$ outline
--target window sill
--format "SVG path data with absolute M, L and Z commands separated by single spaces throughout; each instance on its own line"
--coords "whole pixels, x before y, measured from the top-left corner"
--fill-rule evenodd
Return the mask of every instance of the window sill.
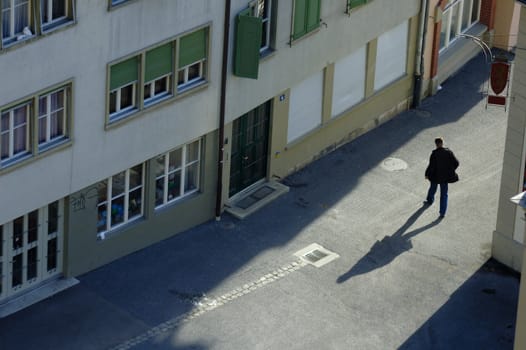
M 97 241 L 105 241 L 105 240 L 120 236 L 122 234 L 128 229 L 132 226 L 144 221 L 145 221 L 144 215 L 142 215 L 131 219 L 131 220 L 125 223 L 120 224 L 116 226 L 108 231 L 97 233 Z
M 163 94 L 159 96 L 157 96 L 150 98 L 144 100 L 144 109 L 149 108 L 165 101 L 169 100 L 174 97 L 171 93 L 166 92 L 166 93 Z
M 107 126 L 110 126 L 117 125 L 127 120 L 139 112 L 139 108 L 133 107 L 135 108 L 124 110 L 126 111 L 121 111 L 113 114 L 109 116 L 107 124 Z
M 34 155 L 29 152 L 23 155 L 18 156 L 18 157 L 0 162 L 0 175 L 5 174 L 21 167 L 29 165 L 31 163 L 49 155 L 62 150 L 71 146 L 73 141 L 69 138 L 65 138 L 53 142 L 49 144 L 44 147 L 38 149 L 38 154 Z
M 42 35 L 44 36 L 64 28 L 71 26 L 75 24 L 75 21 L 71 18 L 63 18 L 65 19 L 58 20 L 43 26 L 42 29 Z
M 180 197 L 178 197 L 168 202 L 158 206 L 154 207 L 155 213 L 161 213 L 181 203 L 196 197 L 197 196 L 201 193 L 200 189 L 196 189 L 192 191 L 187 193 Z

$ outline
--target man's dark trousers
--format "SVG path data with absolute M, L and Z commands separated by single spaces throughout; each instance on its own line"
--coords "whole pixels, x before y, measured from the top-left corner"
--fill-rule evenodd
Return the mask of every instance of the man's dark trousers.
M 437 190 L 438 185 L 440 185 L 440 207 L 439 212 L 440 216 L 444 216 L 446 212 L 447 208 L 448 192 L 448 184 L 447 182 L 438 184 L 439 183 L 431 182 L 430 185 L 427 196 L 426 200 L 428 204 L 432 204 L 434 201 L 434 197 Z

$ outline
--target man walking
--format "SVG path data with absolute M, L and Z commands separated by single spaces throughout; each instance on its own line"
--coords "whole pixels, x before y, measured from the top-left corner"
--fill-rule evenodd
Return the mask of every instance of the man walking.
M 458 167 L 459 163 L 453 152 L 447 148 L 443 148 L 443 139 L 439 137 L 434 140 L 436 147 L 432 152 L 430 157 L 429 164 L 425 172 L 425 178 L 429 180 L 430 184 L 425 203 L 430 206 L 434 201 L 434 198 L 438 185 L 440 185 L 440 206 L 439 211 L 440 219 L 444 217 L 447 209 L 448 191 L 448 183 L 452 183 L 458 181 L 458 176 L 455 171 Z

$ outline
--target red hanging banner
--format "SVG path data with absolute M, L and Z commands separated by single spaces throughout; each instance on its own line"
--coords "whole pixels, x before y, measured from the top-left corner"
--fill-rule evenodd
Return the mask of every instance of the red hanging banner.
M 505 90 L 508 83 L 509 74 L 510 70 L 510 64 L 506 61 L 498 61 L 492 63 L 490 77 L 490 84 L 493 95 L 488 94 L 488 104 L 501 105 L 506 105 L 507 94 L 501 96 L 501 93 Z

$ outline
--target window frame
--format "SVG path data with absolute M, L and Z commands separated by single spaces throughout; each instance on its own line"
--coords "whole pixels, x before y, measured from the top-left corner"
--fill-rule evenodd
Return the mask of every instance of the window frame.
M 154 181 L 155 195 L 154 204 L 156 210 L 171 204 L 200 191 L 201 187 L 200 183 L 201 179 L 203 146 L 203 139 L 199 138 L 187 143 L 182 146 L 175 148 L 156 157 L 152 160 L 154 164 L 159 165 L 161 164 L 160 158 L 162 158 L 162 174 L 154 173 L 155 180 Z M 169 185 L 170 175 L 175 174 L 180 173 L 179 184 L 179 194 L 169 199 Z M 187 191 L 186 190 L 187 169 L 197 164 L 196 178 L 195 181 L 196 187 Z M 179 166 L 172 169 L 170 169 L 170 155 L 177 151 L 181 151 L 181 158 Z M 197 158 L 190 161 L 188 161 L 188 148 L 196 143 L 197 143 Z M 162 189 L 157 187 L 157 183 L 161 179 L 163 182 Z M 160 196 L 159 190 L 163 194 L 160 203 L 158 203 Z
M 317 32 L 319 30 L 321 21 L 321 6 L 322 0 L 303 0 L 306 2 L 305 9 L 305 13 L 303 14 L 304 22 L 303 31 L 298 33 L 295 32 L 295 24 L 297 15 L 296 12 L 299 7 L 297 5 L 297 1 L 301 0 L 294 0 L 293 3 L 292 15 L 291 28 L 291 38 L 290 42 L 292 43 L 301 39 L 313 33 Z M 318 18 L 317 23 L 310 28 L 309 25 L 309 19 L 310 13 L 309 11 L 310 7 L 309 5 L 310 1 L 316 1 L 318 5 Z
M 38 6 L 39 4 L 38 12 L 38 16 L 40 23 L 40 29 L 43 34 L 50 32 L 63 26 L 69 24 L 73 23 L 75 18 L 75 0 L 63 0 L 65 9 L 65 15 L 51 20 L 44 23 L 44 17 L 43 0 L 38 0 Z M 47 11 L 51 11 L 52 12 L 47 14 L 52 16 L 53 0 L 48 0 L 48 7 Z
M 68 107 L 71 104 L 67 86 L 62 86 L 47 93 L 39 94 L 37 98 L 38 104 L 38 109 L 35 114 L 37 119 L 36 126 L 37 130 L 35 131 L 39 152 L 48 149 L 54 145 L 68 138 L 68 115 L 70 111 Z M 60 110 L 63 112 L 61 117 L 62 123 L 62 131 L 59 136 L 51 137 L 51 130 L 52 118 L 51 114 L 56 113 L 58 109 L 51 111 L 51 95 L 60 92 L 61 90 L 63 94 L 63 104 Z M 46 139 L 42 143 L 40 140 L 40 120 L 46 117 Z M 46 99 L 47 110 L 45 115 L 40 115 L 40 100 L 45 97 Z
M 465 33 L 477 23 L 480 22 L 481 0 L 453 0 L 448 3 L 442 12 L 441 30 L 439 52 L 443 52 L 455 42 L 457 41 L 459 35 Z M 463 21 L 466 9 L 466 4 L 469 4 L 467 10 L 469 13 L 469 22 L 463 30 Z M 452 19 L 454 10 L 457 9 L 457 18 L 453 29 Z M 476 10 L 476 18 L 473 20 L 473 11 Z M 476 3 L 478 9 L 474 9 L 474 3 Z
M 97 237 L 100 239 L 104 239 L 106 234 L 116 230 L 143 217 L 145 212 L 145 197 L 146 162 L 143 162 L 126 169 L 103 180 L 97 183 L 98 196 L 97 201 Z M 108 207 L 112 207 L 113 203 L 123 197 L 122 220 L 114 224 L 113 223 L 112 214 L 108 215 Z M 140 199 L 140 213 L 130 217 L 130 194 L 138 190 L 141 190 Z M 141 178 L 140 185 L 131 188 L 130 179 L 131 170 L 140 166 L 141 168 Z M 113 188 L 114 178 L 118 176 L 124 172 L 124 184 L 122 193 L 120 192 L 116 195 L 113 194 Z M 100 186 L 105 186 L 106 192 L 104 200 L 101 201 L 100 194 Z M 99 207 L 106 206 L 106 216 L 101 218 L 101 208 Z M 104 221 L 104 225 L 100 224 Z M 103 231 L 99 229 L 103 227 Z
M 261 40 L 260 52 L 260 56 L 263 56 L 269 52 L 273 51 L 272 42 L 274 35 L 273 31 L 274 17 L 274 5 L 276 0 L 262 0 L 264 3 L 265 12 L 266 12 L 264 16 L 258 16 L 257 10 L 258 0 L 252 0 L 248 6 L 252 16 L 261 18 L 264 36 L 265 40 Z
M 4 151 L 2 146 L 4 137 L 7 135 L 8 150 L 6 158 L 2 159 L 0 158 L 0 163 L 6 163 L 15 162 L 18 160 L 25 158 L 31 154 L 31 118 L 32 110 L 34 109 L 32 100 L 28 100 L 4 110 L 4 109 L 0 111 L 0 124 L 1 125 L 5 115 L 7 114 L 8 125 L 6 130 L 2 130 L 0 125 L 0 156 Z M 26 129 L 23 135 L 23 142 L 24 146 L 22 150 L 15 153 L 15 144 L 17 140 L 16 131 L 23 127 Z M 25 122 L 15 125 L 16 116 L 14 112 L 22 108 L 25 108 Z
M 22 31 L 16 32 L 15 8 L 24 5 L 19 5 L 15 6 L 15 0 L 3 0 L 0 9 L 1 14 L 0 17 L 1 39 L 0 41 L 3 47 L 7 47 L 16 43 L 22 42 L 35 36 L 35 25 L 33 16 L 34 6 L 34 0 L 25 0 L 25 4 L 27 4 L 27 23 L 23 26 Z M 9 7 L 7 7 L 9 12 L 9 36 L 4 38 L 4 13 L 6 10 L 4 7 L 5 1 L 9 1 Z M 24 34 L 24 28 L 29 28 L 31 35 Z
M 47 9 L 44 9 L 44 0 L 27 0 L 26 4 L 28 8 L 27 17 L 27 23 L 24 27 L 29 29 L 30 33 L 24 34 L 23 28 L 21 33 L 14 33 L 16 25 L 15 16 L 15 12 L 11 6 L 15 0 L 4 0 L 9 2 L 9 19 L 10 31 L 9 36 L 4 38 L 3 32 L 4 10 L 0 8 L 0 50 L 4 50 L 12 47 L 18 44 L 32 39 L 36 39 L 51 32 L 75 23 L 76 14 L 75 9 L 76 0 L 62 0 L 64 5 L 65 11 L 65 15 L 52 19 L 52 13 L 53 1 L 49 0 Z M 44 22 L 44 11 L 48 11 L 48 15 L 51 15 L 51 20 Z
M 209 82 L 208 78 L 209 64 L 211 23 L 207 23 L 170 39 L 163 41 L 119 59 L 108 63 L 107 67 L 106 98 L 106 128 L 112 127 L 130 119 L 139 112 L 146 110 L 163 102 L 179 98 L 201 87 L 207 86 Z M 115 98 L 116 102 L 120 102 L 118 94 L 118 90 L 124 88 L 129 85 L 124 85 L 111 89 L 112 79 L 112 68 L 121 63 L 135 58 L 137 59 L 137 80 L 133 81 L 134 86 L 133 89 L 133 106 L 117 109 L 113 112 L 109 112 L 113 109 L 113 99 L 112 94 L 116 93 Z M 204 41 L 205 57 L 180 68 L 177 68 L 179 64 L 180 42 L 183 38 L 199 31 L 204 30 L 205 43 Z M 160 76 L 152 80 L 146 81 L 147 60 L 146 58 L 148 53 L 171 43 L 171 71 Z M 151 96 L 145 98 L 145 92 L 147 84 L 153 84 L 161 79 L 167 79 L 167 89 Z M 196 76 L 190 80 L 190 68 L 198 64 Z M 184 82 L 179 85 L 179 76 L 182 71 Z
M 27 118 L 27 141 L 29 144 L 26 148 L 26 152 L 4 159 L 0 159 L 0 173 L 15 168 L 15 165 L 21 165 L 32 159 L 36 159 L 52 150 L 59 149 L 63 146 L 66 146 L 72 143 L 71 134 L 73 121 L 72 110 L 73 79 L 70 79 L 34 93 L 26 97 L 0 107 L 0 116 L 6 112 L 15 109 L 20 106 L 29 105 L 29 110 Z M 39 102 L 41 97 L 49 95 L 60 90 L 64 90 L 64 103 L 63 112 L 64 110 L 63 122 L 64 122 L 62 135 L 53 138 L 44 142 L 39 142 Z M 0 155 L 2 151 L 1 148 L 1 139 L 0 142 Z

